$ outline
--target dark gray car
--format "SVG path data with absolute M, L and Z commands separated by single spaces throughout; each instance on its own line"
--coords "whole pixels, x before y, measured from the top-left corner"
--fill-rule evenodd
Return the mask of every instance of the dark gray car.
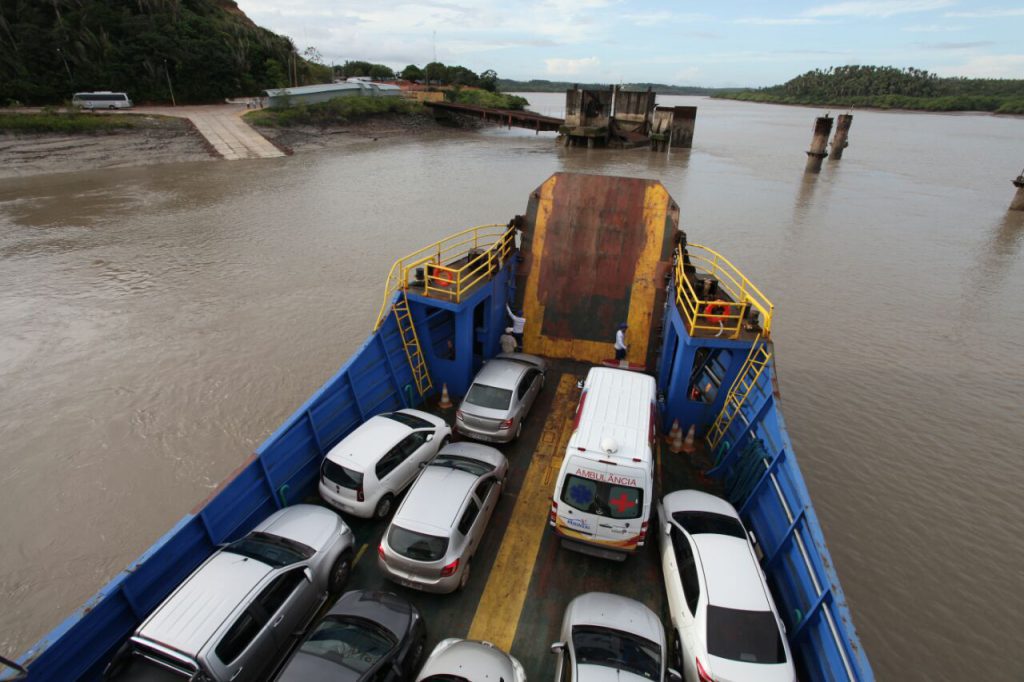
M 546 362 L 539 357 L 522 353 L 502 353 L 487 362 L 477 374 L 456 413 L 455 429 L 460 433 L 474 439 L 493 442 L 509 442 L 520 436 L 523 421 L 545 382 Z
M 426 632 L 422 616 L 412 604 L 392 592 L 352 591 L 343 595 L 320 622 L 315 624 L 276 678 L 277 682 L 364 682 L 395 682 L 413 679 L 423 656 Z

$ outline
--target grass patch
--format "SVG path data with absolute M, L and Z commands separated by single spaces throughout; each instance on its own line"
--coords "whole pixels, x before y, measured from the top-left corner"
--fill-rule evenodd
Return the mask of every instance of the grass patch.
M 288 127 L 306 125 L 325 127 L 352 122 L 384 114 L 426 115 L 426 110 L 420 103 L 400 97 L 375 97 L 347 96 L 313 104 L 302 103 L 290 106 L 264 109 L 247 113 L 244 117 L 248 123 L 259 126 L 274 127 Z
M 525 98 L 513 95 L 491 92 L 479 89 L 461 89 L 448 91 L 445 98 L 454 103 L 509 110 L 524 110 L 528 103 Z
M 53 110 L 36 113 L 0 112 L 0 131 L 9 132 L 60 133 L 92 133 L 135 128 L 138 124 L 138 116 L 119 114 L 89 114 L 77 112 L 61 112 Z

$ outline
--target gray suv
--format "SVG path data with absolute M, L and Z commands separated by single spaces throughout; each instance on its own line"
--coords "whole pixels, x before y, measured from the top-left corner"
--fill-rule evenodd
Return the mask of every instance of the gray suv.
M 388 578 L 404 586 L 429 592 L 447 593 L 465 587 L 470 575 L 470 562 L 482 538 L 489 520 L 505 486 L 508 464 L 504 455 L 492 447 L 468 443 L 447 444 L 422 470 L 385 532 L 378 550 L 380 567 Z
M 241 682 L 266 679 L 332 592 L 341 589 L 351 572 L 353 533 L 335 512 L 319 506 L 297 505 L 277 511 L 244 537 L 221 548 L 192 573 L 138 628 L 107 668 L 105 679 L 124 681 L 157 680 L 171 682 L 178 680 Z

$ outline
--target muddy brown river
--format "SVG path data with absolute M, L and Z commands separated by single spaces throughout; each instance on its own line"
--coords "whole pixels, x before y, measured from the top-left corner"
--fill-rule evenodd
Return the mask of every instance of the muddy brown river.
M 802 173 L 816 110 L 662 96 L 660 103 L 698 105 L 694 150 L 666 154 L 558 148 L 549 134 L 497 130 L 371 142 L 346 148 L 260 161 L 183 163 L 0 179 L 0 651 L 14 656 L 58 623 L 196 505 L 356 349 L 370 332 L 392 260 L 450 232 L 481 223 L 503 222 L 525 210 L 528 193 L 557 170 L 659 178 L 678 202 L 689 239 L 726 253 L 776 304 L 774 336 L 786 420 L 864 646 L 880 680 L 1024 680 L 1024 504 L 1024 351 L 1024 212 L 1008 213 L 1013 178 L 1024 164 L 1024 118 L 856 111 L 845 158 L 812 177 Z M 561 95 L 528 95 L 537 111 L 559 115 Z

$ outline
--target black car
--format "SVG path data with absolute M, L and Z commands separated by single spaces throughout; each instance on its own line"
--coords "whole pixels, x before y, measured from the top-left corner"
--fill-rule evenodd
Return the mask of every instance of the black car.
M 424 651 L 426 633 L 422 617 L 418 610 L 406 600 L 392 593 L 371 591 L 351 591 L 344 594 L 323 618 L 312 627 L 280 672 L 276 682 L 314 682 L 321 681 L 354 682 L 358 681 L 395 682 L 414 679 Z

